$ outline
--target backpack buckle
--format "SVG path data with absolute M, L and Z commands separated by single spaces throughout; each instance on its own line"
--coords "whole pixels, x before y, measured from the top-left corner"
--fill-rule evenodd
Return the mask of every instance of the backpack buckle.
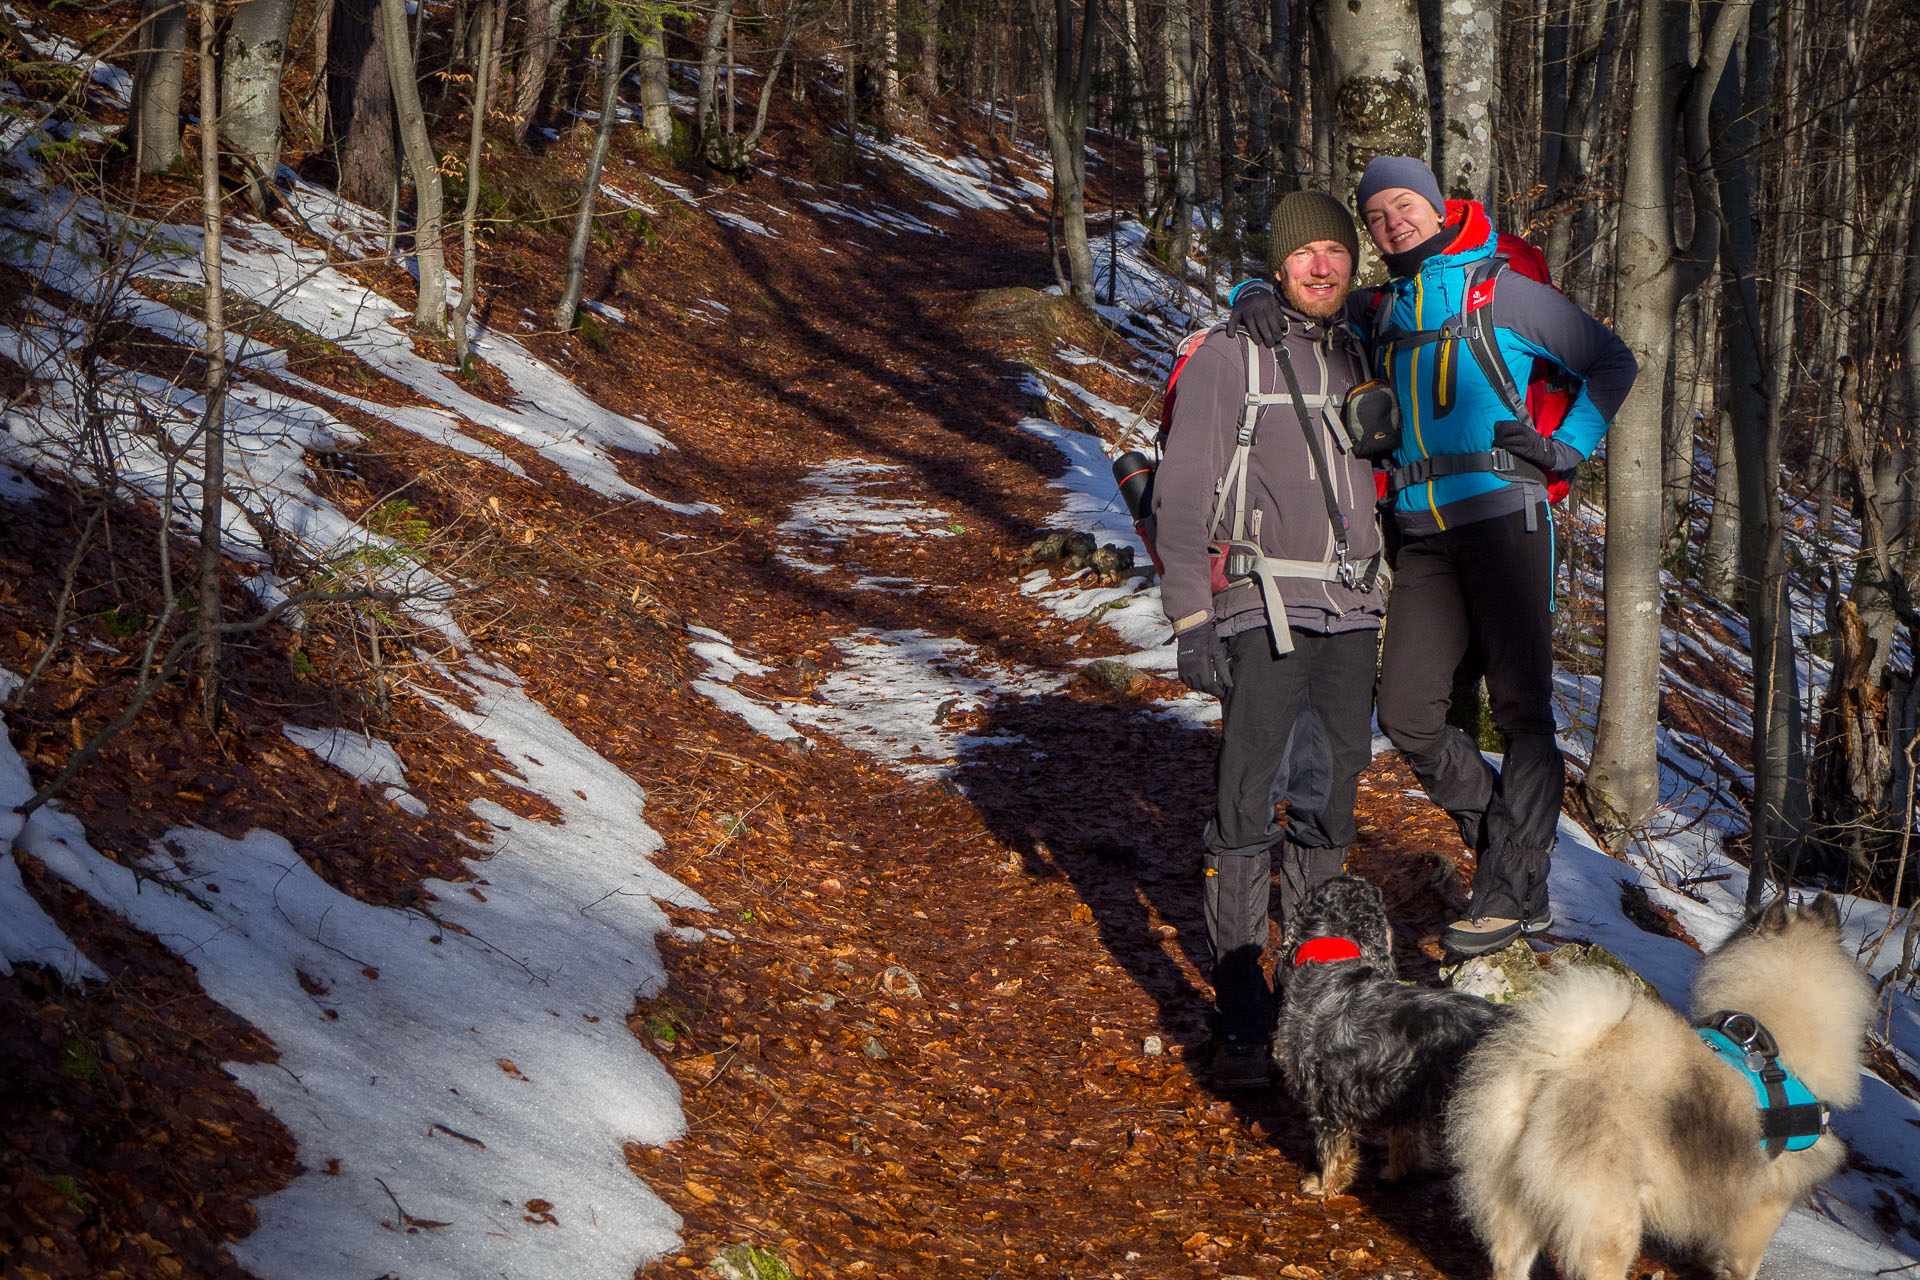
M 1515 456 L 1508 450 L 1499 446 L 1494 446 L 1489 452 L 1493 472 L 1511 472 L 1517 470 Z
M 1343 547 L 1337 551 L 1335 570 L 1339 582 L 1344 586 L 1350 589 L 1357 589 L 1358 573 L 1354 565 L 1347 559 L 1347 550 Z

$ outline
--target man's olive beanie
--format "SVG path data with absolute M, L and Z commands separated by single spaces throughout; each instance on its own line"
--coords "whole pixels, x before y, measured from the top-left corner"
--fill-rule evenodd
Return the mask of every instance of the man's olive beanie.
M 1274 209 L 1269 221 L 1268 260 L 1270 268 L 1278 272 L 1286 258 L 1303 246 L 1317 241 L 1330 240 L 1342 244 L 1357 261 L 1358 239 L 1356 225 L 1350 212 L 1338 201 L 1326 193 L 1317 191 L 1296 191 L 1286 196 Z

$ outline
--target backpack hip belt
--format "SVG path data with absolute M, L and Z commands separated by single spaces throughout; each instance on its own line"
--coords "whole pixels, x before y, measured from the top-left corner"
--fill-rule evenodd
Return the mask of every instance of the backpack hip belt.
M 1537 466 L 1517 457 L 1504 448 L 1496 446 L 1490 450 L 1472 453 L 1433 455 L 1416 459 L 1406 465 L 1389 469 L 1386 473 L 1388 486 L 1395 493 L 1445 476 L 1478 473 L 1491 473 L 1507 481 L 1540 491 L 1540 497 L 1545 498 L 1549 481 L 1547 473 Z M 1537 517 L 1530 494 L 1526 509 L 1526 532 L 1537 530 Z

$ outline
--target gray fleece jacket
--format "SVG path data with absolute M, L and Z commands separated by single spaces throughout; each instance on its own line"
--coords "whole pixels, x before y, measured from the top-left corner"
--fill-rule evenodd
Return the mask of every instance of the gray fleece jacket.
M 1248 341 L 1228 338 L 1218 326 L 1190 356 L 1178 379 L 1172 423 L 1153 487 L 1156 547 L 1164 566 L 1161 603 L 1170 622 L 1207 609 L 1222 637 L 1268 625 L 1257 584 L 1242 580 L 1215 597 L 1208 555 L 1208 542 L 1231 535 L 1232 511 L 1225 512 L 1219 529 L 1208 528 L 1218 484 L 1229 466 L 1244 412 Z M 1330 560 L 1337 549 L 1322 487 L 1294 405 L 1290 400 L 1259 409 L 1247 487 L 1249 537 L 1257 517 L 1260 547 L 1267 556 L 1310 561 Z M 1307 414 L 1331 470 L 1335 497 L 1347 523 L 1348 559 L 1362 569 L 1381 547 L 1372 465 L 1351 455 L 1335 407 Z M 1365 379 L 1363 356 L 1347 325 L 1337 316 L 1332 327 L 1287 309 L 1291 327 L 1285 343 L 1303 395 L 1329 394 L 1338 403 L 1350 386 Z M 1379 627 L 1386 591 L 1363 593 L 1337 583 L 1285 577 L 1279 581 L 1290 627 L 1323 634 Z M 1287 386 L 1272 350 L 1254 343 L 1261 393 L 1285 392 Z

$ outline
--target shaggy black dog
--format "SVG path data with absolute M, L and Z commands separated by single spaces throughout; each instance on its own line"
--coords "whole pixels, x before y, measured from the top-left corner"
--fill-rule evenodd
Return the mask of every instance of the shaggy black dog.
M 1306 1113 L 1315 1137 L 1320 1171 L 1301 1180 L 1306 1193 L 1330 1197 L 1346 1191 L 1358 1173 L 1360 1136 L 1385 1130 L 1388 1141 L 1387 1182 L 1433 1165 L 1440 1123 L 1463 1056 L 1507 1010 L 1463 993 L 1404 984 L 1397 980 L 1391 954 L 1391 934 L 1380 891 L 1361 879 L 1342 875 L 1311 890 L 1290 919 L 1280 963 L 1284 998 L 1276 1025 L 1273 1056 L 1289 1088 Z

